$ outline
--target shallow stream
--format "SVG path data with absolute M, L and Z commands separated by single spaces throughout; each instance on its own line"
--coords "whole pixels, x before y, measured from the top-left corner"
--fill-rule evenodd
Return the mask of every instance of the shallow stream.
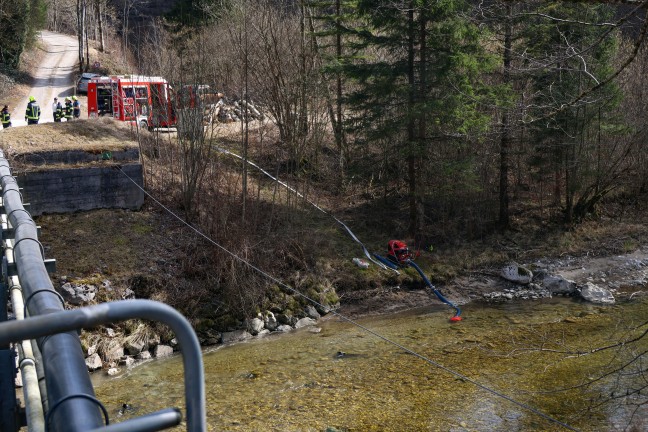
M 466 304 L 462 323 L 450 323 L 451 310 L 441 306 L 412 310 L 402 313 L 363 318 L 357 322 L 382 336 L 376 336 L 334 316 L 321 320 L 319 327 L 270 336 L 205 352 L 204 359 L 206 382 L 208 425 L 209 431 L 321 431 L 330 430 L 351 431 L 539 431 L 568 430 L 525 407 L 530 407 L 577 429 L 591 431 L 624 430 L 630 421 L 639 430 L 645 430 L 648 411 L 638 412 L 631 418 L 632 407 L 606 404 L 587 410 L 593 401 L 625 390 L 638 379 L 632 376 L 617 380 L 618 374 L 597 382 L 597 386 L 558 391 L 595 378 L 638 353 L 648 350 L 647 338 L 621 351 L 605 350 L 597 354 L 578 356 L 552 351 L 584 351 L 638 334 L 647 327 L 632 331 L 627 329 L 648 322 L 648 301 L 644 300 L 604 307 L 561 298 L 551 300 L 499 305 Z M 115 378 L 95 377 L 97 397 L 106 405 L 113 422 L 174 406 L 184 409 L 183 367 L 180 356 L 140 365 Z M 526 406 L 519 406 L 443 369 L 451 369 Z M 392 341 L 414 352 L 409 353 L 385 340 Z

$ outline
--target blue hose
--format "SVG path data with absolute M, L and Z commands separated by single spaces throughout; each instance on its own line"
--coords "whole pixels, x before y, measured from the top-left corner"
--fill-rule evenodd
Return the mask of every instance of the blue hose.
M 396 270 L 398 270 L 399 266 L 396 263 L 389 259 L 374 253 L 374 257 L 382 263 L 389 267 L 390 268 Z
M 410 266 L 414 268 L 419 274 L 422 278 L 429 289 L 437 296 L 439 300 L 446 304 L 455 309 L 456 312 L 454 316 L 451 320 L 453 321 L 457 321 L 461 320 L 461 312 L 460 308 L 445 298 L 435 287 L 429 280 L 419 266 L 410 259 L 403 261 L 402 266 Z M 400 267 L 395 262 L 384 257 L 374 253 L 374 257 L 384 264 L 393 269 L 397 269 Z
M 440 300 L 455 309 L 456 313 L 455 314 L 456 319 L 461 316 L 461 312 L 460 308 L 445 298 L 435 287 L 429 280 L 419 266 L 411 260 L 407 260 L 405 263 L 414 268 L 419 274 L 422 278 L 426 284 L 439 299 Z

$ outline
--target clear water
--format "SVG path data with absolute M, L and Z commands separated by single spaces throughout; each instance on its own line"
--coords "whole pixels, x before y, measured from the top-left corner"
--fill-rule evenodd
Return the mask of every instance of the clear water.
M 565 430 L 562 426 L 476 386 L 439 367 L 448 368 L 576 428 L 591 431 L 624 430 L 628 416 L 622 407 L 612 408 L 608 405 L 583 413 L 583 409 L 610 387 L 584 388 L 557 392 L 553 390 L 575 385 L 600 373 L 610 361 L 622 361 L 625 354 L 614 356 L 612 350 L 589 356 L 571 356 L 553 351 L 589 350 L 628 335 L 626 328 L 648 321 L 648 301 L 609 307 L 594 306 L 565 299 L 554 299 L 541 302 L 522 302 L 502 306 L 466 305 L 462 323 L 449 323 L 451 312 L 441 306 L 361 319 L 358 323 L 410 350 L 413 354 L 336 317 L 329 317 L 318 324 L 320 333 L 305 329 L 220 348 L 204 354 L 209 431 L 324 431 L 328 428 L 352 431 L 542 431 Z M 184 408 L 183 366 L 180 357 L 142 364 L 116 378 L 95 377 L 97 395 L 109 410 L 113 422 L 173 406 Z M 642 339 L 638 351 L 648 349 L 648 341 Z M 123 413 L 119 412 L 124 403 L 133 407 Z M 552 351 L 531 350 L 540 346 Z

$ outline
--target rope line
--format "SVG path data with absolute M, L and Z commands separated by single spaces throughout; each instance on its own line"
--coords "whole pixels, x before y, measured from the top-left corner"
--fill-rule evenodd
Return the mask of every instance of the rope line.
M 548 421 L 564 427 L 566 429 L 579 432 L 579 430 L 523 402 L 518 401 L 507 395 L 475 380 L 409 348 L 382 335 L 373 330 L 334 310 L 330 309 L 330 313 L 341 319 L 387 343 L 404 351 L 440 369 L 493 395 L 506 400 L 519 407 L 543 418 Z M 325 309 L 329 309 L 328 307 L 302 293 L 241 257 L 227 249 L 187 222 L 153 196 L 122 170 L 120 166 L 117 166 L 120 172 L 141 190 L 158 205 L 183 224 L 210 243 L 229 255 L 236 260 L 282 287 L 310 302 Z

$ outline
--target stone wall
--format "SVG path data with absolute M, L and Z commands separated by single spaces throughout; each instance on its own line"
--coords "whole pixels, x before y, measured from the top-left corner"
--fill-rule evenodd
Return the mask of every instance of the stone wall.
M 22 188 L 23 202 L 31 204 L 27 209 L 33 217 L 47 213 L 69 213 L 77 211 L 105 208 L 118 208 L 136 210 L 143 205 L 144 193 L 119 170 L 111 165 L 56 169 L 45 169 L 38 171 L 27 172 L 17 175 L 18 185 Z M 143 175 L 141 163 L 134 162 L 121 165 L 121 169 L 139 185 L 143 186 Z

